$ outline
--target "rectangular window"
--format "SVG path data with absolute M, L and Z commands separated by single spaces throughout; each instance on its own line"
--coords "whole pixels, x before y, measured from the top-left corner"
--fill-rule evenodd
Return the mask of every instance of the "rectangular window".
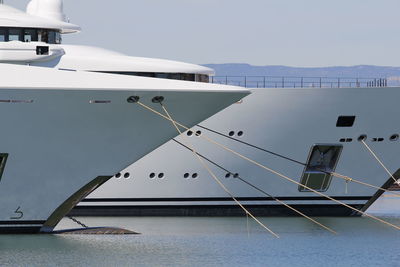
M 335 171 L 342 149 L 342 145 L 317 144 L 312 147 L 309 154 L 306 167 L 305 168 L 301 180 L 301 184 L 306 186 L 317 191 L 322 192 L 327 191 L 330 185 L 332 177 L 331 173 Z M 309 192 L 311 191 L 303 186 L 299 186 L 299 191 L 304 192 Z
M 354 124 L 356 116 L 339 116 L 336 125 L 336 127 L 352 127 Z
M 1 153 L 3 154 L 0 154 L 0 182 L 5 168 L 5 167 L 8 156 L 9 155 L 5 153 Z
M 21 36 L 22 30 L 23 29 L 10 29 L 9 32 L 9 41 L 19 41 Z
M 56 42 L 56 32 L 54 31 L 49 31 L 48 34 L 48 43 L 51 44 L 55 44 Z
M 38 37 L 37 32 L 35 29 L 24 29 L 24 40 L 22 41 L 27 42 L 38 41 Z

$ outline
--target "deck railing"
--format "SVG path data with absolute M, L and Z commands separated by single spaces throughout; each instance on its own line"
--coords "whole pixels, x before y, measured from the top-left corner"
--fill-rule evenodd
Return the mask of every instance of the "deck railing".
M 213 76 L 209 78 L 211 83 L 233 85 L 251 88 L 333 88 L 356 87 L 388 87 L 388 80 L 385 78 L 354 78 L 332 77 L 291 77 L 269 76 Z

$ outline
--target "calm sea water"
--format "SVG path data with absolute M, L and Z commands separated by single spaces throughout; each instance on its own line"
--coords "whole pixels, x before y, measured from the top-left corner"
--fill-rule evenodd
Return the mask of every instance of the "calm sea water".
M 316 218 L 321 222 L 337 231 L 339 235 L 334 235 L 302 218 L 260 218 L 263 222 L 280 235 L 279 239 L 274 238 L 252 221 L 245 218 L 177 218 L 172 217 L 114 218 L 99 217 L 95 218 L 80 217 L 79 219 L 90 226 L 119 226 L 143 233 L 139 235 L 115 236 L 29 235 L 10 235 L 0 236 L 0 266 L 7 266 L 400 266 L 400 231 L 391 228 L 366 218 Z M 392 213 L 390 217 L 384 218 L 392 223 L 400 225 L 400 213 Z M 77 226 L 71 221 L 67 219 L 62 221 L 59 228 L 71 228 Z M 392 204 L 400 203 L 396 198 Z

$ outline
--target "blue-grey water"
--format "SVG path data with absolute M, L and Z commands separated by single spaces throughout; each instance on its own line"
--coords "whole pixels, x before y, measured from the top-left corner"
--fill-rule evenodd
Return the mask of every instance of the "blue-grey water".
M 274 238 L 253 221 L 242 218 L 224 218 L 134 217 L 115 218 L 107 217 L 80 217 L 79 219 L 90 226 L 121 226 L 142 233 L 141 235 L 110 236 L 68 235 L 0 235 L 0 266 L 7 266 L 400 266 L 400 231 L 381 224 L 367 218 L 316 218 L 321 222 L 338 232 L 336 236 L 303 218 L 260 218 L 263 222 L 279 235 L 279 239 Z M 386 204 L 399 204 L 399 199 L 385 198 L 384 207 L 373 207 L 378 213 L 383 210 L 390 211 L 391 207 Z M 400 214 L 395 211 L 383 219 L 400 226 Z M 64 219 L 58 228 L 78 227 L 72 221 Z

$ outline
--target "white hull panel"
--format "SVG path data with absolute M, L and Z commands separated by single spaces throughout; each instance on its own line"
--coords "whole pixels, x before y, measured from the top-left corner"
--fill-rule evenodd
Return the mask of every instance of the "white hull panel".
M 0 153 L 9 153 L 4 172 L 0 181 L 0 232 L 22 232 L 51 231 L 67 210 L 57 209 L 68 199 L 86 185 L 97 177 L 105 177 L 100 184 L 176 135 L 176 130 L 170 123 L 136 104 L 127 102 L 127 98 L 133 95 L 140 97 L 142 102 L 160 111 L 160 105 L 150 102 L 153 97 L 161 95 L 165 97 L 164 103 L 176 118 L 190 125 L 200 121 L 244 96 L 244 93 L 220 92 L 213 93 L 191 90 L 164 91 L 147 89 L 125 90 L 106 89 L 98 90 L 42 89 L 12 89 L 2 88 L 0 92 L 0 100 L 13 100 L 9 102 L 0 102 L 0 111 L 2 115 L 2 128 L 0 132 Z M 110 103 L 90 104 L 90 100 L 106 100 Z M 94 184 L 88 192 L 92 191 L 99 184 Z M 70 205 L 76 204 L 77 198 L 72 201 Z M 90 77 L 101 77 L 98 75 L 90 74 Z M 14 102 L 22 100 L 27 102 Z
M 397 103 L 400 98 L 400 88 L 332 88 L 279 89 L 257 89 L 240 104 L 233 105 L 202 123 L 203 126 L 227 135 L 233 130 L 236 138 L 305 163 L 312 145 L 319 143 L 326 144 L 342 144 L 343 150 L 335 172 L 337 172 L 376 186 L 383 186 L 390 177 L 357 139 L 361 135 L 365 134 L 369 137 L 366 141 L 393 173 L 400 169 L 400 141 L 389 141 L 391 135 L 400 133 L 399 113 Z M 217 199 L 227 199 L 227 195 L 213 180 L 190 151 L 174 142 L 170 141 L 120 173 L 130 173 L 130 178 L 115 178 L 92 194 L 78 206 L 75 213 L 104 215 L 109 214 L 146 215 L 140 208 L 151 210 L 148 215 L 166 214 L 162 210 L 170 210 L 172 215 L 197 214 L 189 212 L 200 205 L 213 209 L 220 207 L 213 215 L 227 215 L 226 209 L 235 206 L 234 201 L 221 202 Z M 183 143 L 192 143 L 197 151 L 233 173 L 237 173 L 243 178 L 278 198 L 296 198 L 286 203 L 305 206 L 311 215 L 329 215 L 329 208 L 319 213 L 321 205 L 333 205 L 338 203 L 311 199 L 318 196 L 312 192 L 299 192 L 298 186 L 260 168 L 221 149 L 199 137 L 191 137 L 181 136 L 176 139 Z M 200 130 L 204 134 L 256 161 L 299 181 L 304 169 L 303 166 L 252 148 L 198 127 L 193 127 L 194 131 Z M 337 178 L 332 178 L 327 194 L 359 208 L 365 208 L 368 200 L 373 201 L 376 189 L 352 183 L 346 184 L 344 180 Z M 226 172 L 210 164 L 213 170 L 228 188 L 239 198 L 265 198 L 266 196 L 233 177 L 225 178 Z M 337 118 L 342 115 L 355 115 L 356 119 L 353 127 L 336 127 Z M 272 200 L 260 203 L 258 199 L 244 203 L 255 206 L 267 208 L 278 204 Z M 342 215 L 354 215 L 353 211 L 341 208 Z M 343 138 L 352 138 L 352 142 L 339 142 Z M 372 142 L 372 138 L 385 138 L 380 142 Z M 196 215 L 210 215 L 206 212 L 200 212 Z M 159 173 L 165 174 L 162 179 L 157 177 Z M 236 134 L 240 131 L 244 132 L 240 138 Z M 199 176 L 195 179 L 190 177 L 195 173 Z M 148 176 L 152 173 L 156 175 L 153 179 Z M 179 211 L 175 213 L 171 211 L 175 207 Z M 184 178 L 185 173 L 190 174 L 189 178 Z M 284 209 L 282 207 L 282 215 L 286 215 Z

